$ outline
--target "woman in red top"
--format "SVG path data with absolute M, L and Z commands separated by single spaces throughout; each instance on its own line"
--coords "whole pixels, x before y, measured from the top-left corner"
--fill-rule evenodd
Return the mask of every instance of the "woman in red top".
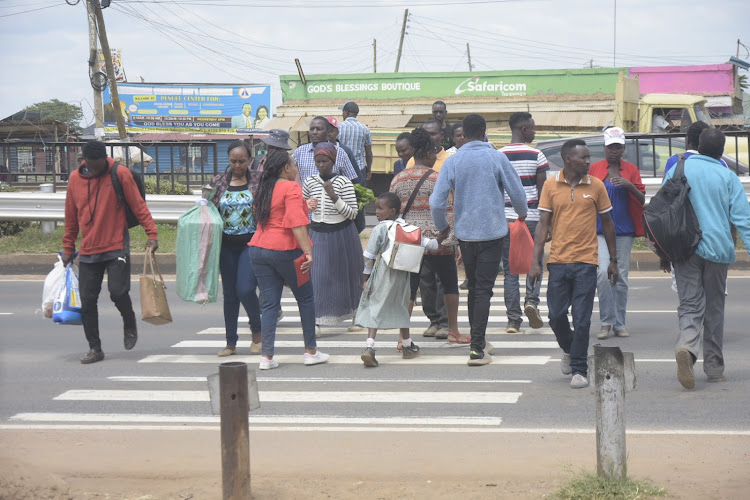
M 298 171 L 295 160 L 284 150 L 270 152 L 266 158 L 263 174 L 252 205 L 258 229 L 250 243 L 250 258 L 262 294 L 262 356 L 259 368 L 265 370 L 276 368 L 279 363 L 273 359 L 277 317 L 281 304 L 281 297 L 285 281 L 289 285 L 298 303 L 305 345 L 304 365 L 324 364 L 330 356 L 316 350 L 314 298 L 312 284 L 309 278 L 309 271 L 313 263 L 312 246 L 308 234 L 308 208 L 302 194 L 302 189 L 295 181 Z M 299 263 L 294 261 L 304 256 Z
M 640 172 L 636 166 L 622 159 L 625 149 L 625 135 L 622 129 L 614 127 L 604 131 L 604 139 L 606 159 L 595 163 L 590 166 L 589 174 L 598 178 L 604 182 L 612 205 L 611 214 L 616 233 L 616 255 L 610 255 L 601 230 L 600 220 L 597 229 L 599 244 L 598 252 L 599 264 L 597 289 L 598 291 L 601 329 L 596 338 L 606 339 L 613 329 L 616 337 L 628 337 L 629 333 L 625 325 L 628 291 L 628 275 L 631 251 L 634 238 L 644 235 L 642 217 L 645 200 L 645 187 L 641 180 Z M 619 275 L 616 283 L 612 285 L 608 282 L 607 269 L 611 261 L 617 264 Z

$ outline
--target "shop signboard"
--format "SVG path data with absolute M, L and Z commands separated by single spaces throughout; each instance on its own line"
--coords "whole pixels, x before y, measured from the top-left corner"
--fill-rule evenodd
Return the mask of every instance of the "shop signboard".
M 171 84 L 125 83 L 118 85 L 121 111 L 128 131 L 228 133 L 249 133 L 260 130 L 266 130 L 271 118 L 271 90 L 269 85 Z M 103 93 L 105 127 L 107 131 L 117 131 L 109 85 Z
M 525 70 L 482 72 L 432 73 L 386 73 L 319 75 L 308 75 L 304 85 L 297 75 L 280 76 L 283 100 L 344 99 L 382 100 L 420 98 L 481 97 L 503 97 L 549 95 L 573 95 L 614 94 L 620 68 L 590 68 L 570 70 Z

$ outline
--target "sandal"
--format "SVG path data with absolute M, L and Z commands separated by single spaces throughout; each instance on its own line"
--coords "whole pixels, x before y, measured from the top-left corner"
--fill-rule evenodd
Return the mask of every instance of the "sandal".
M 466 335 L 467 336 L 461 336 L 461 334 L 456 332 L 448 332 L 448 344 L 470 344 L 471 340 L 470 336 Z

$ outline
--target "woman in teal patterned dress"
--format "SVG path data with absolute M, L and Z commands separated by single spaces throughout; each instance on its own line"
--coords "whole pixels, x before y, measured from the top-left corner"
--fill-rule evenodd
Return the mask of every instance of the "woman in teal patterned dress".
M 234 141 L 228 146 L 229 166 L 225 172 L 214 177 L 209 185 L 216 190 L 211 200 L 217 207 L 224 222 L 220 260 L 220 272 L 222 281 L 225 329 L 226 333 L 226 347 L 217 354 L 221 357 L 236 354 L 238 317 L 240 304 L 242 304 L 248 316 L 252 339 L 250 352 L 257 354 L 261 349 L 261 319 L 259 301 L 256 294 L 257 282 L 249 257 L 249 249 L 247 245 L 256 230 L 252 210 L 253 198 L 261 173 L 250 169 L 251 151 L 248 145 L 242 141 Z

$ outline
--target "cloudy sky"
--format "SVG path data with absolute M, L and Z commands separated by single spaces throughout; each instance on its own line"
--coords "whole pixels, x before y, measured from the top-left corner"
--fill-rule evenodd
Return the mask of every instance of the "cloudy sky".
M 299 58 L 306 74 L 373 72 L 373 39 L 377 39 L 377 72 L 393 72 L 405 7 L 410 11 L 400 71 L 468 71 L 466 48 L 468 42 L 475 71 L 603 66 L 648 66 L 722 63 L 736 53 L 738 38 L 750 47 L 750 3 L 746 0 L 468 0 L 451 2 L 444 0 L 211 0 L 114 0 L 104 12 L 110 46 L 122 50 L 124 68 L 129 81 L 192 83 L 268 83 L 278 90 L 280 75 L 296 73 L 294 58 Z M 0 61 L 3 69 L 0 81 L 0 119 L 36 102 L 55 98 L 82 105 L 85 125 L 92 121 L 92 91 L 88 81 L 88 36 L 85 0 L 0 0 Z M 740 46 L 740 57 L 750 61 L 747 49 Z M 281 101 L 277 90 L 274 105 Z

